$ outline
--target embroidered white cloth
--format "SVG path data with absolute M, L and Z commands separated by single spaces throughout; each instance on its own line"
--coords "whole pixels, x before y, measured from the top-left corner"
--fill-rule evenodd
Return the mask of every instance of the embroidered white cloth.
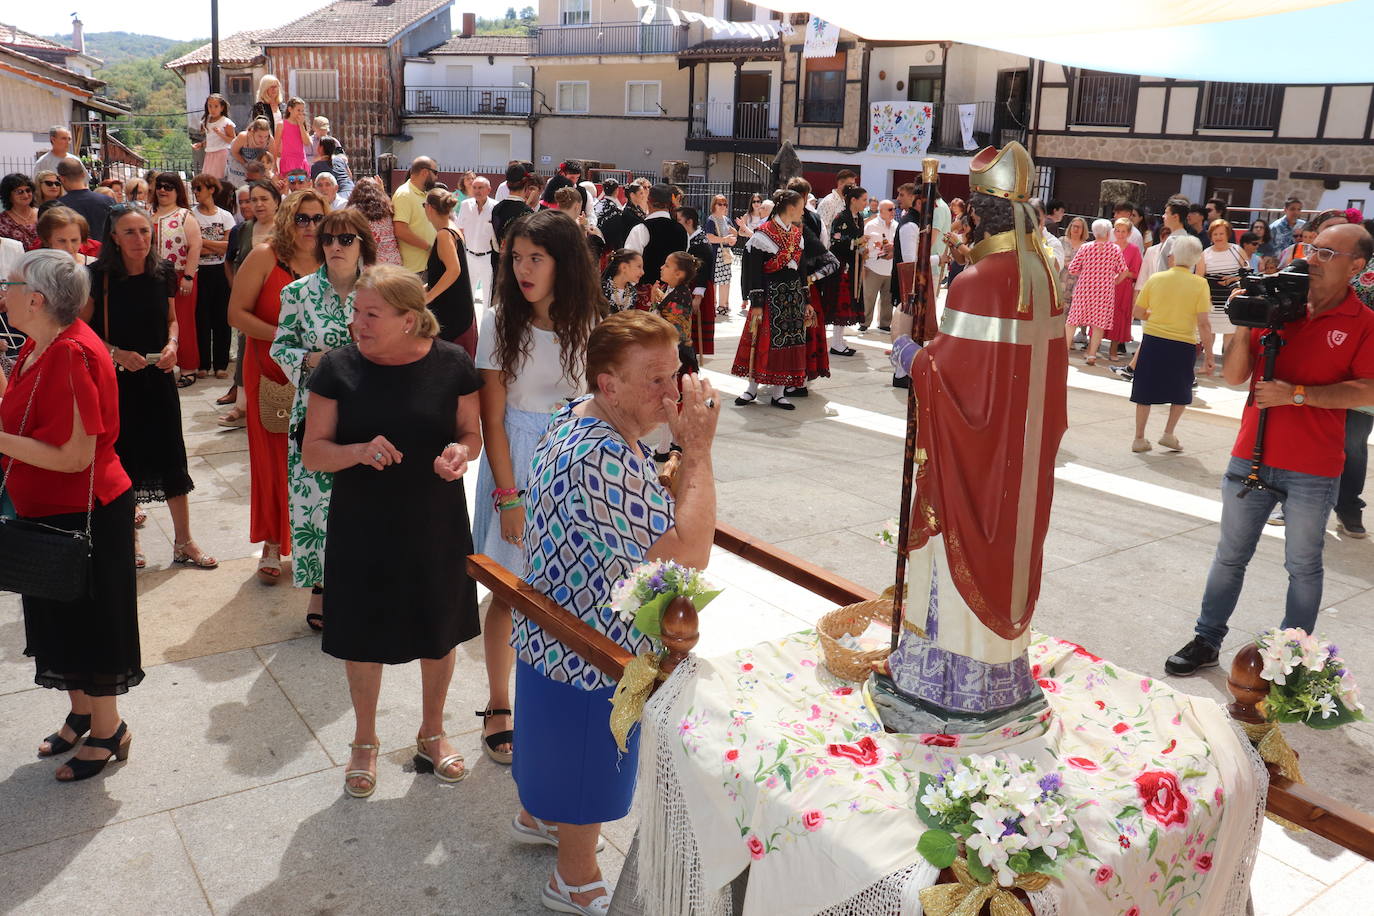
M 677 670 L 646 708 L 640 772 L 640 892 L 654 912 L 672 915 L 729 912 L 728 882 L 750 868 L 743 914 L 805 913 L 860 914 L 921 913 L 916 894 L 937 876 L 915 851 L 923 827 L 913 810 L 920 773 L 937 771 L 946 759 L 1000 748 L 1061 771 L 1089 852 L 1067 863 L 1065 880 L 1036 895 L 1037 912 L 1087 916 L 1203 913 L 1239 916 L 1245 909 L 1267 785 L 1263 767 L 1219 705 L 1117 667 L 1076 645 L 1037 634 L 1027 652 L 1051 711 L 982 736 L 886 734 L 863 703 L 861 689 L 833 678 L 823 667 L 815 632 L 808 631 L 711 659 L 691 659 Z

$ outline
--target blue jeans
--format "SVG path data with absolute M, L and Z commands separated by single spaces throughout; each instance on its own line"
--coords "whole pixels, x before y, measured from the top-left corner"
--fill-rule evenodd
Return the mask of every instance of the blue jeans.
M 1238 495 L 1245 489 L 1242 481 L 1249 473 L 1250 461 L 1232 456 L 1222 486 L 1222 512 L 1219 541 L 1205 589 L 1195 633 L 1219 649 L 1228 631 L 1227 624 L 1241 593 L 1246 568 L 1256 548 L 1267 519 L 1275 504 L 1282 501 L 1285 515 L 1285 568 L 1290 576 L 1282 628 L 1299 627 L 1311 633 L 1319 611 L 1323 588 L 1323 552 L 1326 525 L 1336 499 L 1339 479 L 1261 466 L 1260 478 L 1286 495 L 1281 500 L 1275 490 L 1261 489 L 1246 492 L 1243 498 Z
M 1340 480 L 1338 498 L 1335 506 L 1338 517 L 1360 520 L 1365 503 L 1360 497 L 1365 484 L 1368 459 L 1368 439 L 1374 427 L 1374 416 L 1354 410 L 1348 410 L 1346 420 L 1345 463 Z

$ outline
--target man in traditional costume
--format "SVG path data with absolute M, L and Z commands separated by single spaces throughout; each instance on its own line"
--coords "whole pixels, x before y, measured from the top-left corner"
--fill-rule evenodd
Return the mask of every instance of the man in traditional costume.
M 1053 266 L 1039 238 L 1038 218 L 1029 202 L 1035 170 L 1025 149 L 1014 141 L 1001 151 L 987 147 L 971 161 L 969 210 L 973 224 L 968 266 L 948 294 L 938 336 L 922 350 L 905 335 L 894 344 L 893 363 L 909 372 L 917 405 L 917 459 L 920 463 L 906 549 L 912 550 L 906 611 L 896 652 L 888 660 L 890 680 L 880 676 L 873 689 L 885 723 L 899 731 L 950 732 L 977 730 L 1014 718 L 1043 701 L 1025 660 L 1030 624 L 1040 587 L 1044 540 L 1049 521 L 1055 459 L 1066 424 L 1067 354 Z
M 832 219 L 829 225 L 829 250 L 839 264 L 836 272 L 818 285 L 825 323 L 832 328 L 829 346 L 829 355 L 849 355 L 855 352 L 845 344 L 844 329 L 848 326 L 860 324 L 864 319 L 864 310 L 859 285 L 862 275 L 862 255 L 866 248 L 864 241 L 865 225 L 860 214 L 867 204 L 868 196 L 864 189 L 855 184 L 847 187 L 844 192 L 845 205 Z

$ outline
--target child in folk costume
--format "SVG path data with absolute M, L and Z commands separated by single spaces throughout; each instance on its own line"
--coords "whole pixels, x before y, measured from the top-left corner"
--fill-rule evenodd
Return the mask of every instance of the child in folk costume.
M 697 353 L 692 342 L 700 303 L 694 303 L 694 281 L 701 267 L 700 259 L 686 252 L 674 252 L 667 256 L 661 269 L 660 280 L 651 294 L 656 312 L 677 330 L 678 336 L 679 370 L 681 374 L 694 373 L 699 370 Z M 661 462 L 667 460 L 672 450 L 682 450 L 671 440 L 671 428 L 666 423 L 659 425 L 655 459 Z
M 602 292 L 608 303 L 611 314 L 635 307 L 639 282 L 644 272 L 642 255 L 635 250 L 622 248 L 608 255 L 608 259 L 605 268 L 602 272 Z
M 749 280 L 750 311 L 731 372 L 750 380 L 747 391 L 734 400 L 738 407 L 756 402 L 760 384 L 783 388 L 770 401 L 773 406 L 786 410 L 796 409 L 784 394 L 787 387 L 805 387 L 808 331 L 816 323 L 816 315 L 808 300 L 807 278 L 802 272 L 804 239 L 800 224 L 805 198 L 793 190 L 776 191 L 771 218 L 755 230 L 746 248 L 744 276 Z
M 691 289 L 693 312 L 691 332 L 691 345 L 697 356 L 714 355 L 716 285 L 715 280 L 715 268 L 716 250 L 707 239 L 707 234 L 701 226 L 699 212 L 694 208 L 685 206 L 678 209 L 676 217 L 688 232 L 688 244 L 686 252 L 697 261 L 695 276 L 687 281 Z
M 844 327 L 862 323 L 864 316 L 862 298 L 857 292 L 856 287 L 862 275 L 861 255 L 866 249 L 863 220 L 860 214 L 868 204 L 868 193 L 856 185 L 845 188 L 844 194 L 845 206 L 830 224 L 830 252 L 838 260 L 839 270 L 818 283 L 824 323 L 831 327 L 830 353 L 834 355 L 851 355 L 855 352 L 844 343 Z

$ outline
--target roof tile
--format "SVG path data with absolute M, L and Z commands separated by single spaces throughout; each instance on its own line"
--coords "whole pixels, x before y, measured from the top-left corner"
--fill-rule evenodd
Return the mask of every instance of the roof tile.
M 534 38 L 527 36 L 483 36 L 479 35 L 466 38 L 455 36 L 448 41 L 425 52 L 426 55 L 444 54 L 451 55 L 512 55 L 527 56 L 533 52 Z
M 386 45 L 408 27 L 427 16 L 452 4 L 452 0 L 393 0 L 389 3 L 376 0 L 336 0 L 330 4 L 303 16 L 277 29 L 269 30 L 258 42 L 265 46 L 307 44 L 353 44 Z
M 220 64 L 249 64 L 264 55 L 257 44 L 258 40 L 272 31 L 265 29 L 240 31 L 220 40 Z M 165 69 L 179 70 L 195 64 L 208 64 L 211 57 L 211 44 L 207 43 L 182 56 L 164 64 Z

